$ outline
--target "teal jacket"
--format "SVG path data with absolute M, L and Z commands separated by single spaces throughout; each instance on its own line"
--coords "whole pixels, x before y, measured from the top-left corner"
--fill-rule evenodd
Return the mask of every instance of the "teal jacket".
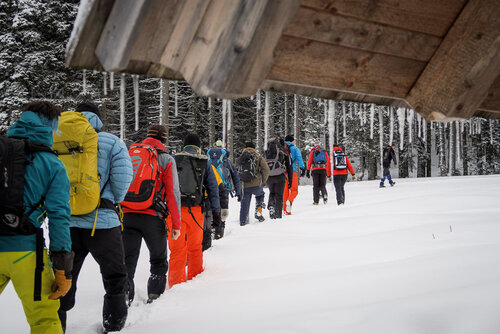
M 56 155 L 46 152 L 38 152 L 34 154 L 32 162 L 26 166 L 25 176 L 24 201 L 26 212 L 45 195 L 45 202 L 43 206 L 35 210 L 30 216 L 30 221 L 38 228 L 44 219 L 43 213 L 46 212 L 48 219 L 50 250 L 55 251 L 71 251 L 70 222 L 70 185 L 65 167 Z M 32 141 L 41 143 L 51 147 L 53 143 L 52 129 L 48 126 L 43 124 L 37 114 L 27 110 L 22 115 L 20 119 L 12 125 L 7 134 L 10 137 L 28 138 Z M 35 235 L 17 235 L 13 236 L 0 236 L 0 252 L 27 251 L 35 250 Z
M 112 134 L 105 132 L 99 132 L 103 125 L 101 121 L 97 115 L 91 112 L 82 112 L 87 118 L 92 126 L 98 133 L 98 172 L 101 177 L 100 184 L 102 194 L 101 197 L 109 200 L 115 204 L 120 203 L 124 198 L 133 179 L 133 171 L 130 157 L 126 145 L 119 138 Z M 120 221 L 117 214 L 114 210 L 101 208 L 85 215 L 71 216 L 71 227 L 75 227 L 87 229 L 92 229 L 97 215 L 96 225 L 96 229 L 108 229 L 120 226 Z

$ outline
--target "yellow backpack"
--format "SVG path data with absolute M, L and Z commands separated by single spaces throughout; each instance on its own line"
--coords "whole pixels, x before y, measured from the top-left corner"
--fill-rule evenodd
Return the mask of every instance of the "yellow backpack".
M 98 137 L 97 133 L 83 114 L 78 112 L 67 111 L 62 113 L 59 119 L 58 133 L 54 135 L 54 143 L 52 148 L 66 167 L 67 172 L 71 186 L 70 199 L 71 211 L 71 215 L 81 215 L 89 213 L 93 211 L 98 207 L 100 199 L 100 190 L 98 168 L 97 170 Z

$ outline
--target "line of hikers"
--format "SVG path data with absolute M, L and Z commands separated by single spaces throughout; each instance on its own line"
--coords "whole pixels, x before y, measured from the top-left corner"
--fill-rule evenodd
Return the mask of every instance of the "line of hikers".
M 62 333 L 66 330 L 67 313 L 75 305 L 78 278 L 86 256 L 90 253 L 99 265 L 105 292 L 103 306 L 103 327 L 106 332 L 122 330 L 127 317 L 128 309 L 135 297 L 134 277 L 143 239 L 148 248 L 150 260 L 150 276 L 147 283 L 147 304 L 157 299 L 167 288 L 191 279 L 203 271 L 203 251 L 211 246 L 212 239 L 222 239 L 228 214 L 229 197 L 236 197 L 241 204 L 239 221 L 241 226 L 249 224 L 249 212 L 252 196 L 256 198 L 255 220 L 264 221 L 264 183 L 269 187 L 268 209 L 270 219 L 281 219 L 283 214 L 291 215 L 293 203 L 298 194 L 298 176 L 313 177 L 313 204 L 318 205 L 320 197 L 327 203 L 326 179 L 333 174 L 338 206 L 345 203 L 344 185 L 349 171 L 356 179 L 350 161 L 338 145 L 333 148 L 333 168 L 328 153 L 318 144 L 311 150 L 306 167 L 292 135 L 268 140 L 264 155 L 258 154 L 252 141 L 248 143 L 234 166 L 220 139 L 203 155 L 199 136 L 192 133 L 185 136 L 183 150 L 172 156 L 166 152 L 167 129 L 161 125 L 151 125 L 144 140 L 127 147 L 118 137 L 102 130 L 99 108 L 90 102 L 80 103 L 74 111 L 64 111 L 48 101 L 29 103 L 24 109 L 20 119 L 10 127 L 6 137 L 0 136 L 0 293 L 11 280 L 22 303 L 32 333 Z M 42 228 L 44 224 L 48 230 L 49 248 L 47 252 Z

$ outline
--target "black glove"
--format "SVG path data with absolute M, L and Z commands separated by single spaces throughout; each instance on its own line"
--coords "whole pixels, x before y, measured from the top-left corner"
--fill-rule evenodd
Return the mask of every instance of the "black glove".
M 240 202 L 241 202 L 242 198 L 242 196 L 239 192 L 236 196 L 237 197 L 237 201 Z
M 305 174 L 306 170 L 303 168 L 302 167 L 300 176 L 303 177 Z
M 220 212 L 212 211 L 212 226 L 221 226 L 222 223 L 221 218 Z
M 307 169 L 305 174 L 307 178 L 310 178 L 310 171 L 308 170 Z

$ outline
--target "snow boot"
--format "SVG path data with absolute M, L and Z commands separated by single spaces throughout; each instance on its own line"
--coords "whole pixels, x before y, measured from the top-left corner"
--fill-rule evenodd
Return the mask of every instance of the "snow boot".
M 214 239 L 216 240 L 221 239 L 224 235 L 224 222 L 222 222 L 222 226 L 219 226 L 215 228 Z
M 166 274 L 161 275 L 153 274 L 149 277 L 147 285 L 148 297 L 147 303 L 151 303 L 152 301 L 156 299 L 165 291 L 167 279 Z
M 379 188 L 385 188 L 385 185 L 381 184 L 380 184 Z
M 320 203 L 317 202 L 313 202 L 313 205 L 318 205 Z
M 125 296 L 125 294 L 110 295 L 106 294 L 104 297 L 103 314 L 103 327 L 106 332 L 119 331 L 124 327 L 127 317 L 127 306 Z
M 270 206 L 268 207 L 270 219 L 276 219 L 276 212 L 274 207 L 272 206 Z
M 135 296 L 135 286 L 133 280 L 132 281 L 129 277 L 128 282 L 128 286 L 126 290 L 125 295 L 128 307 L 129 306 L 131 306 Z
M 326 204 L 327 204 L 328 200 L 328 196 L 329 195 L 325 194 L 323 196 L 323 203 Z
M 392 188 L 395 184 L 395 182 L 392 182 L 390 185 Z
M 288 201 L 287 199 L 286 204 L 286 209 L 284 210 L 285 214 L 290 215 L 291 215 L 291 210 L 292 204 L 289 199 Z
M 263 222 L 265 219 L 262 214 L 262 208 L 263 210 L 262 206 L 258 206 L 256 207 L 255 216 L 255 220 L 256 218 L 259 222 Z

